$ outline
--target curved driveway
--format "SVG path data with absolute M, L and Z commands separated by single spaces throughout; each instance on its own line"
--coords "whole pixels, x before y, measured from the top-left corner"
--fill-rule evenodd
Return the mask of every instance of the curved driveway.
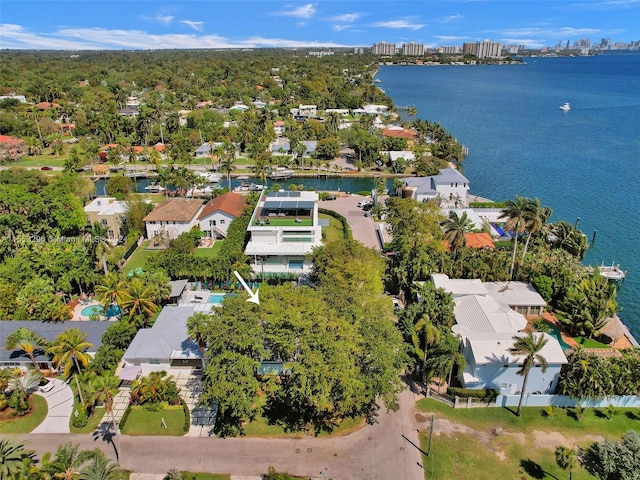
M 353 238 L 364 244 L 365 246 L 380 250 L 380 245 L 377 236 L 375 223 L 370 215 L 364 216 L 364 211 L 356 205 L 357 203 L 369 197 L 365 197 L 360 195 L 339 196 L 336 200 L 328 201 L 322 201 L 318 203 L 319 207 L 337 212 L 345 217 L 352 231 Z
M 148 437 L 116 436 L 113 441 L 118 450 L 121 467 L 139 473 L 165 473 L 172 468 L 196 472 L 230 473 L 234 475 L 259 475 L 265 473 L 271 464 L 278 470 L 305 477 L 350 480 L 372 479 L 383 480 L 424 480 L 422 460 L 417 446 L 419 442 L 417 429 L 418 425 L 416 418 L 415 401 L 420 397 L 406 388 L 399 396 L 399 411 L 389 413 L 382 409 L 375 425 L 366 425 L 357 431 L 341 437 L 327 438 L 305 437 L 301 439 L 288 438 L 284 439 L 180 437 Z M 80 444 L 81 449 L 99 448 L 111 457 L 115 458 L 112 446 L 91 435 L 70 435 L 56 438 L 54 443 L 48 435 L 28 435 L 29 447 L 40 453 L 55 450 L 55 444 L 69 441 Z
M 45 398 L 48 406 L 48 412 L 46 417 L 42 423 L 31 432 L 34 433 L 70 433 L 69 423 L 74 404 L 73 393 L 70 387 L 64 381 L 57 379 L 48 379 L 54 383 L 54 387 L 48 392 L 43 392 L 37 391 L 34 393 Z

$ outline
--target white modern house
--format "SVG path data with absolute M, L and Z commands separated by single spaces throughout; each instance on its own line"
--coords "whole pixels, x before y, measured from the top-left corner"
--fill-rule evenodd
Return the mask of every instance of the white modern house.
M 157 205 L 156 208 L 143 219 L 146 227 L 147 238 L 161 237 L 165 240 L 169 240 L 174 239 L 183 233 L 190 231 L 194 226 L 198 225 L 198 219 L 203 207 L 203 200 L 195 199 L 173 198 L 165 201 Z
M 433 176 L 401 178 L 404 184 L 399 193 L 403 198 L 412 198 L 420 202 L 424 202 L 434 199 L 440 199 L 443 207 L 464 207 L 468 206 L 468 194 L 470 187 L 468 179 L 457 170 L 452 168 L 440 169 L 438 174 Z
M 527 320 L 522 312 L 525 311 L 535 316 L 539 315 L 545 303 L 541 296 L 530 285 L 520 282 L 495 282 L 485 283 L 476 279 L 450 279 L 445 274 L 433 274 L 431 278 L 436 288 L 441 288 L 452 294 L 454 301 L 454 312 L 456 323 L 452 328 L 453 333 L 459 336 L 467 365 L 459 378 L 466 388 L 496 388 L 502 395 L 515 395 L 521 393 L 523 377 L 517 374 L 525 357 L 521 355 L 513 355 L 508 350 L 514 346 L 514 336 L 525 336 L 524 330 L 527 326 Z M 530 371 L 527 386 L 527 393 L 535 394 L 552 393 L 556 386 L 561 368 L 568 362 L 557 339 L 545 333 L 536 333 L 537 336 L 544 336 L 547 342 L 539 354 L 547 360 L 548 367 L 545 373 L 541 371 L 540 365 L 536 363 Z
M 226 238 L 228 229 L 231 222 L 243 213 L 244 208 L 246 205 L 246 196 L 231 192 L 227 192 L 213 199 L 206 203 L 198 218 L 200 228 L 208 238 Z
M 124 367 L 119 370 L 118 375 L 120 379 L 130 381 L 140 376 L 145 376 L 154 371 L 167 371 L 171 367 L 190 367 L 203 368 L 202 354 L 197 345 L 189 336 L 187 332 L 187 320 L 196 312 L 192 306 L 165 306 L 151 328 L 146 328 L 139 330 L 123 356 Z
M 252 216 L 248 230 L 250 237 L 244 253 L 251 258 L 250 264 L 257 276 L 285 274 L 299 274 L 308 273 L 311 269 L 311 261 L 305 256 L 322 243 L 321 228 L 318 216 L 318 196 L 317 192 L 301 191 L 282 191 L 263 194 L 260 199 Z

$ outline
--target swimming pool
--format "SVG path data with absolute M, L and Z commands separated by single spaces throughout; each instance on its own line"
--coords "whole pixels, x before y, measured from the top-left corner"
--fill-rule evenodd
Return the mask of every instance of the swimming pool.
M 84 307 L 81 311 L 81 316 L 85 317 L 89 317 L 94 314 L 100 315 L 104 315 L 104 310 L 102 306 L 100 305 L 91 305 L 93 306 Z
M 221 306 L 222 302 L 227 294 L 223 293 L 212 293 L 214 294 L 210 294 L 206 302 L 217 306 Z
M 557 327 L 553 325 L 549 325 L 549 329 L 547 333 L 551 336 L 558 340 L 559 343 L 563 351 L 571 348 L 571 346 L 565 342 L 562 338 L 561 334 Z

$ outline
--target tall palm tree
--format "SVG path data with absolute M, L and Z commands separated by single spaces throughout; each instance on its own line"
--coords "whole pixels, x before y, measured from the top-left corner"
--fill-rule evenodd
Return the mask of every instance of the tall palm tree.
M 421 367 L 421 375 L 423 384 L 426 385 L 428 380 L 427 378 L 427 361 L 429 348 L 440 341 L 441 331 L 432 323 L 430 318 L 425 314 L 414 326 L 412 336 L 412 341 L 416 355 L 422 360 Z
M 68 329 L 60 334 L 54 341 L 52 346 L 47 349 L 47 353 L 53 354 L 53 361 L 57 368 L 63 367 L 63 373 L 68 377 L 71 373 L 74 366 L 76 371 L 74 375 L 79 396 L 82 404 L 84 405 L 84 400 L 78 379 L 77 374 L 81 371 L 81 367 L 86 367 L 89 361 L 89 356 L 85 351 L 94 345 L 87 341 L 87 333 L 83 332 L 79 329 Z
M 103 270 L 105 276 L 108 275 L 108 269 L 106 259 L 106 255 L 111 250 L 112 246 L 107 239 L 108 227 L 102 225 L 97 221 L 93 223 L 91 230 L 91 235 L 94 247 L 94 253 Z
M 35 351 L 41 350 L 41 346 L 31 340 L 23 339 L 15 346 L 21 350 L 29 357 L 33 364 L 35 369 L 39 370 L 39 366 L 35 359 Z
M 195 312 L 192 316 L 187 319 L 187 331 L 190 338 L 195 341 L 201 351 L 204 351 L 206 347 L 206 325 L 210 319 L 209 315 L 202 312 Z
M 226 141 L 223 144 L 223 155 L 220 161 L 220 168 L 227 176 L 227 186 L 230 191 L 231 189 L 231 174 L 236 168 L 235 164 L 236 160 L 236 150 L 235 146 L 232 142 Z
M 13 439 L 5 437 L 0 439 L 0 478 L 5 479 L 13 479 L 22 478 L 23 475 L 34 461 L 35 457 L 35 452 L 25 448 L 25 442 L 17 441 Z
M 114 431 L 117 431 L 117 423 L 114 415 L 113 408 L 114 399 L 118 389 L 119 379 L 109 372 L 108 374 L 97 376 L 92 380 L 92 385 L 94 394 L 92 398 L 94 403 L 102 402 L 105 408 L 105 412 L 110 415 Z
M 136 315 L 142 315 L 149 319 L 155 313 L 158 307 L 154 301 L 154 293 L 153 286 L 145 284 L 141 279 L 136 277 L 131 279 L 128 283 L 124 292 L 123 291 L 121 307 L 128 311 L 130 320 Z
M 254 173 L 263 183 L 266 187 L 266 180 L 268 176 L 269 170 L 266 164 L 262 159 L 258 159 L 255 164 L 253 169 Z
M 455 211 L 449 211 L 449 217 L 441 224 L 445 234 L 445 238 L 451 245 L 455 260 L 458 250 L 466 245 L 465 233 L 472 231 L 473 223 L 468 217 L 466 212 L 464 212 L 459 216 Z
M 526 356 L 520 369 L 517 374 L 523 376 L 523 380 L 516 415 L 519 416 L 521 415 L 522 402 L 526 391 L 526 386 L 529 373 L 535 362 L 539 363 L 543 374 L 548 366 L 548 362 L 539 352 L 543 349 L 547 342 L 542 333 L 536 337 L 531 331 L 524 337 L 513 336 L 514 344 L 508 351 L 514 355 L 524 355 Z
M 540 231 L 551 216 L 552 212 L 550 208 L 541 206 L 538 198 L 532 199 L 527 199 L 527 205 L 524 214 L 526 221 L 526 226 L 525 228 L 528 234 L 524 249 L 522 255 L 522 259 L 525 258 L 530 240 L 532 235 Z
M 518 236 L 525 231 L 527 223 L 527 217 L 528 199 L 520 196 L 516 196 L 515 200 L 508 200 L 505 202 L 505 206 L 499 218 L 506 218 L 505 229 L 514 233 L 514 247 L 510 271 L 510 280 L 512 280 L 514 271 L 518 239 Z
M 121 276 L 114 272 L 110 272 L 105 277 L 102 284 L 94 286 L 95 294 L 100 298 L 100 302 L 106 311 L 111 305 L 120 305 L 124 298 L 125 290 L 125 285 Z

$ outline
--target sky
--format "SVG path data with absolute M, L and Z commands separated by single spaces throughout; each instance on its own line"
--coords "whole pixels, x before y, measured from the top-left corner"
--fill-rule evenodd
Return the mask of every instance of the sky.
M 587 38 L 596 43 L 605 38 L 624 43 L 640 39 L 640 0 L 550 0 L 538 1 L 516 0 L 327 0 L 311 2 L 260 0 L 133 1 L 119 0 L 68 0 L 64 1 L 2 0 L 0 4 L 0 49 L 108 50 L 222 48 L 287 48 L 367 47 L 382 41 L 400 46 L 404 43 L 415 42 L 431 47 L 454 45 L 488 39 L 505 44 L 523 44 L 530 48 L 539 48 Z

